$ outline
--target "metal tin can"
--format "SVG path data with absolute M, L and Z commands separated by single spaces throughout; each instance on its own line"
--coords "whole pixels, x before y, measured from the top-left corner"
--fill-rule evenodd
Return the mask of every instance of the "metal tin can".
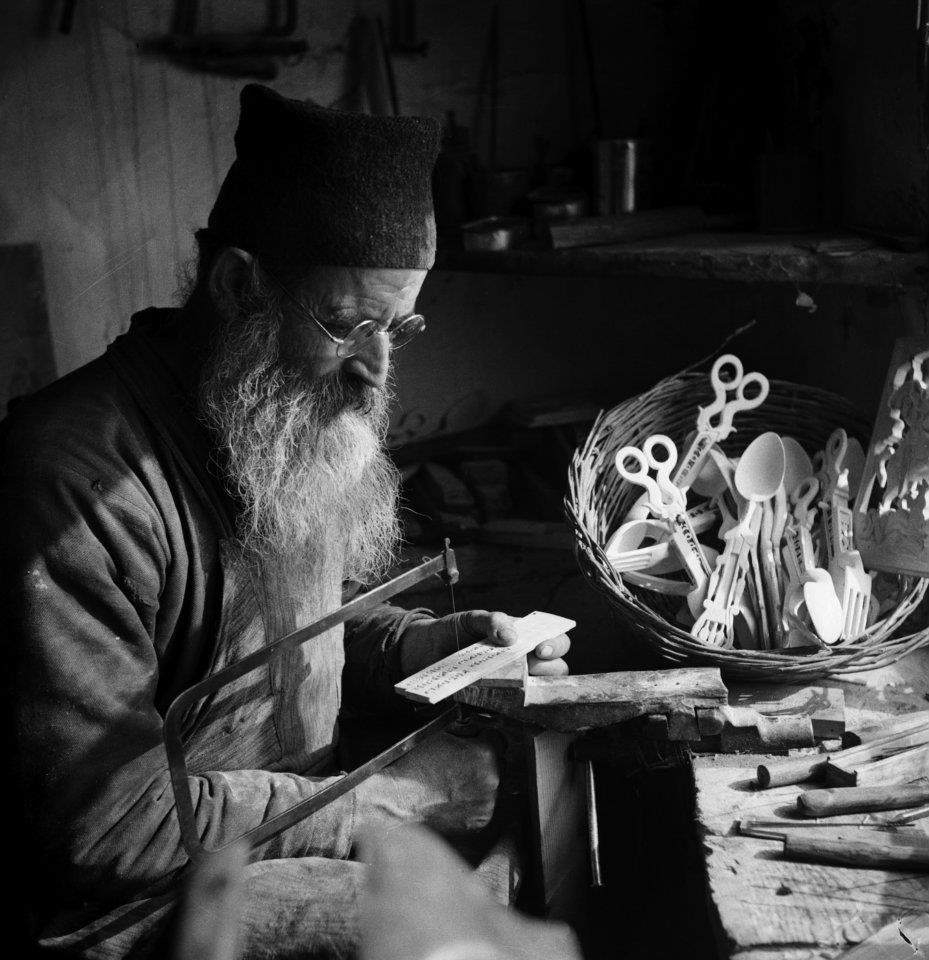
M 613 205 L 615 213 L 631 212 L 645 208 L 650 205 L 652 162 L 650 142 L 642 139 L 621 139 L 612 141 L 612 164 Z
M 648 208 L 652 201 L 652 149 L 650 141 L 633 138 L 620 138 L 599 141 L 596 146 L 596 163 L 594 173 L 596 188 L 596 212 L 601 215 L 626 213 Z

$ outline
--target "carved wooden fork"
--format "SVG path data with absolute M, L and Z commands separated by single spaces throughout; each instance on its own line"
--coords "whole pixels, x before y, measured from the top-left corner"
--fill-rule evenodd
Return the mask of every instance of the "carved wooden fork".
M 845 430 L 837 429 L 828 439 L 824 453 L 821 472 L 824 479 L 824 487 L 819 505 L 823 523 L 828 569 L 843 610 L 842 640 L 856 640 L 867 629 L 872 585 L 871 577 L 865 572 L 861 557 L 854 544 L 853 516 L 849 504 L 849 472 L 844 465 L 849 443 Z

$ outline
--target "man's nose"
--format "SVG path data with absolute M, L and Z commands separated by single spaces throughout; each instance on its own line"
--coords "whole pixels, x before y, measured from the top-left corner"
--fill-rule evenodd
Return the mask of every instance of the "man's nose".
M 388 336 L 381 334 L 375 334 L 369 338 L 359 352 L 347 360 L 345 364 L 349 371 L 357 376 L 367 384 L 375 388 L 383 388 L 386 384 L 389 370 L 390 342 Z

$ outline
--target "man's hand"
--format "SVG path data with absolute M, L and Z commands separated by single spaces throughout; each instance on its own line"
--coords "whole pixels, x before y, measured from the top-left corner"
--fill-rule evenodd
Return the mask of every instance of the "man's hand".
M 427 739 L 401 758 L 363 782 L 357 789 L 359 822 L 390 827 L 398 822 L 421 821 L 444 835 L 458 835 L 479 831 L 487 825 L 493 815 L 500 778 L 497 753 L 491 741 L 485 734 L 466 738 L 443 732 Z
M 500 646 L 512 645 L 517 639 L 513 618 L 503 613 L 478 610 L 471 610 L 437 619 L 415 620 L 406 627 L 400 640 L 401 667 L 406 678 L 457 650 L 480 640 L 488 640 Z M 567 635 L 562 634 L 539 645 L 528 657 L 528 673 L 537 676 L 560 676 L 568 673 L 568 667 L 563 658 L 571 645 Z

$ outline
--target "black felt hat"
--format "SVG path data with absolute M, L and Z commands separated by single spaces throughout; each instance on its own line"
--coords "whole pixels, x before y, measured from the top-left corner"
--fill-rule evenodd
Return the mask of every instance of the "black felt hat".
M 434 262 L 435 240 L 431 179 L 439 142 L 439 123 L 428 118 L 377 116 L 341 112 L 287 98 L 266 87 L 252 83 L 242 90 L 240 119 L 235 137 L 236 155 L 208 219 L 211 232 L 221 243 L 240 247 L 283 268 L 319 265 L 429 269 Z

